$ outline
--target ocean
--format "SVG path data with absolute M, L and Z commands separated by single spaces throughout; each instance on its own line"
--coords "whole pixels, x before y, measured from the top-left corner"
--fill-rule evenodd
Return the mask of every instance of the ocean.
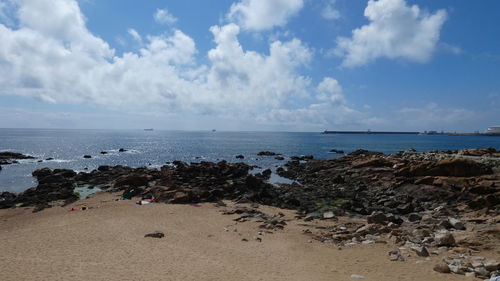
M 393 153 L 413 147 L 418 151 L 439 150 L 454 150 L 466 148 L 489 147 L 500 149 L 500 137 L 473 136 L 423 135 L 346 135 L 324 134 L 317 132 L 254 132 L 194 131 L 90 130 L 36 129 L 0 129 L 0 151 L 18 152 L 38 157 L 33 160 L 19 160 L 20 164 L 4 165 L 0 173 L 0 191 L 20 192 L 30 187 L 36 186 L 36 180 L 30 175 L 33 171 L 44 167 L 72 169 L 76 171 L 91 171 L 101 165 L 125 165 L 134 167 L 145 166 L 156 168 L 175 160 L 191 162 L 226 160 L 232 162 L 244 162 L 264 168 L 275 168 L 286 163 L 269 156 L 256 156 L 259 151 L 268 150 L 288 156 L 310 154 L 319 159 L 338 157 L 342 155 L 328 153 L 332 149 L 343 150 L 347 153 L 360 148 L 387 153 Z M 236 159 L 235 155 L 243 154 L 245 159 Z M 92 155 L 91 159 L 84 159 L 83 155 Z M 121 148 L 125 148 L 127 152 L 117 152 Z M 108 152 L 104 156 L 101 151 Z

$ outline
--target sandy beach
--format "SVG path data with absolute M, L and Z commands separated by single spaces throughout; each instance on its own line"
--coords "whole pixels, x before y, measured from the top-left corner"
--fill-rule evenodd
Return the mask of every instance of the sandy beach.
M 432 257 L 424 264 L 416 264 L 424 258 L 412 257 L 404 262 L 391 262 L 386 253 L 395 247 L 389 244 L 374 244 L 340 248 L 312 240 L 302 233 L 307 227 L 302 220 L 293 220 L 294 212 L 263 206 L 258 207 L 268 213 L 283 212 L 289 220 L 286 229 L 259 236 L 258 224 L 254 222 L 237 223 L 232 220 L 238 215 L 221 215 L 221 208 L 209 203 L 198 205 L 155 204 L 143 206 L 134 205 L 134 201 L 115 201 L 119 194 L 102 193 L 64 207 L 53 207 L 34 214 L 30 208 L 0 210 L 0 265 L 3 280 L 218 280 L 357 280 L 351 275 L 360 275 L 366 280 L 471 280 L 461 275 L 444 275 L 433 271 L 432 267 L 441 257 Z M 144 234 L 160 230 L 165 234 L 165 238 L 145 238 Z M 90 208 L 84 211 L 68 212 L 72 208 L 78 209 L 83 206 Z M 255 241 L 255 237 L 260 237 L 262 242 Z

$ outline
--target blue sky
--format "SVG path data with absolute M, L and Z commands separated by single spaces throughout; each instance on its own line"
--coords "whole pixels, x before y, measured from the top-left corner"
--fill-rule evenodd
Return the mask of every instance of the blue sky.
M 251 0 L 187 1 L 81 0 L 0 0 L 0 127 L 73 128 L 145 128 L 197 130 L 216 128 L 222 130 L 261 130 L 320 131 L 326 129 L 351 130 L 410 130 L 483 131 L 489 126 L 500 125 L 500 20 L 497 16 L 500 6 L 497 0 L 471 1 L 460 0 L 424 1 L 398 0 Z

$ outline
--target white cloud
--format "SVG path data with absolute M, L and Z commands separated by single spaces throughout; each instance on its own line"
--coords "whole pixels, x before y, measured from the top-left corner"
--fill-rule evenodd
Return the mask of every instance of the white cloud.
M 134 29 L 130 28 L 126 31 L 130 34 L 128 35 L 131 35 L 133 39 L 139 42 L 142 42 L 142 38 L 141 35 Z
M 322 11 L 321 10 L 321 15 L 324 19 L 329 20 L 336 20 L 340 18 L 341 16 L 340 12 L 335 8 L 335 4 L 336 0 L 329 0 L 326 4 Z
M 240 2 L 232 4 L 229 12 L 227 16 L 229 20 L 233 21 L 246 30 L 258 31 L 267 30 L 277 26 L 283 26 L 287 23 L 288 19 L 298 13 L 302 8 L 304 4 L 304 0 L 241 0 Z
M 422 130 L 440 130 L 444 127 L 456 126 L 468 124 L 473 120 L 475 121 L 478 117 L 476 112 L 462 108 L 448 108 L 439 106 L 437 103 L 429 103 L 422 107 L 407 107 L 399 109 L 395 113 L 400 127 L 401 126 L 406 126 L 409 128 L 414 128 Z
M 444 42 L 440 44 L 440 48 L 445 51 L 455 55 L 459 55 L 463 53 L 464 52 L 463 49 L 457 46 L 446 43 L 445 44 Z
M 193 39 L 179 30 L 173 30 L 167 35 L 144 37 L 143 47 L 137 52 L 128 52 L 118 57 L 105 41 L 91 33 L 85 26 L 85 20 L 75 0 L 26 0 L 19 6 L 19 28 L 10 28 L 0 23 L 0 93 L 35 98 L 54 103 L 79 103 L 97 105 L 126 112 L 159 112 L 163 114 L 197 114 L 249 118 L 266 111 L 281 107 L 289 98 L 307 96 L 311 88 L 309 78 L 298 74 L 299 69 L 310 61 L 312 53 L 299 39 L 292 39 L 286 42 L 276 41 L 270 43 L 267 54 L 244 50 L 237 38 L 240 28 L 234 24 L 210 27 L 214 37 L 215 47 L 209 51 L 207 64 L 200 64 L 196 58 L 198 50 Z M 140 38 L 139 34 L 130 30 L 132 36 Z
M 157 9 L 154 15 L 154 18 L 157 23 L 171 25 L 169 24 L 174 24 L 177 20 L 177 18 L 172 15 L 167 9 Z
M 447 12 L 444 10 L 439 10 L 434 13 L 429 13 L 420 9 L 417 5 L 409 6 L 405 0 L 380 0 L 378 1 L 370 0 L 365 10 L 364 15 L 369 19 L 370 23 L 352 31 L 352 38 L 341 37 L 337 38 L 337 47 L 335 53 L 344 57 L 343 66 L 350 67 L 356 67 L 370 62 L 382 57 L 393 59 L 399 58 L 421 63 L 426 62 L 430 59 L 434 51 L 440 36 L 440 30 L 447 17 Z
M 346 102 L 345 101 L 342 91 L 342 88 L 336 79 L 329 77 L 325 77 L 321 83 L 317 86 L 317 99 L 321 101 L 329 102 L 334 103 L 338 103 L 342 104 Z
M 312 104 L 306 107 L 295 109 L 290 109 L 284 108 L 278 109 L 274 109 L 268 112 L 258 116 L 258 121 L 263 124 L 278 124 L 282 126 L 288 126 L 297 128 L 304 128 L 310 130 L 317 130 L 321 131 L 326 129 L 345 128 L 363 128 L 378 121 L 374 118 L 370 118 L 363 113 L 342 104 L 325 103 Z
M 376 123 L 377 118 L 370 118 L 365 114 L 348 106 L 343 94 L 342 88 L 338 81 L 331 77 L 325 77 L 316 87 L 316 97 L 317 102 L 304 107 L 292 109 L 284 108 L 277 108 L 263 114 L 259 115 L 258 119 L 261 123 L 268 124 L 296 125 L 305 128 L 321 130 L 339 126 L 355 128 Z

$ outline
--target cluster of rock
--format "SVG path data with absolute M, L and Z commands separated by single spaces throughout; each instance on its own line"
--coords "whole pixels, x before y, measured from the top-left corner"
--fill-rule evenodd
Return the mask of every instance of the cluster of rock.
M 265 178 L 269 176 L 269 172 L 253 175 L 249 174 L 250 166 L 243 163 L 230 163 L 223 161 L 217 163 L 205 162 L 188 164 L 180 161 L 174 161 L 172 165 L 167 165 L 158 170 L 143 168 L 133 168 L 122 166 L 101 166 L 96 170 L 86 173 L 77 173 L 71 170 L 42 168 L 33 172 L 38 181 L 38 186 L 29 189 L 19 194 L 15 194 L 7 192 L 0 193 L 0 208 L 9 208 L 17 205 L 24 206 L 37 206 L 37 210 L 49 207 L 49 203 L 53 201 L 62 200 L 67 203 L 75 201 L 78 197 L 74 192 L 74 187 L 83 186 L 97 187 L 103 190 L 123 191 L 124 197 L 142 196 L 146 198 L 154 197 L 156 201 L 168 203 L 214 202 L 223 199 L 228 199 L 243 202 L 257 202 L 271 205 L 275 196 L 271 194 L 273 186 L 265 182 Z
M 480 158 L 461 158 L 459 152 L 444 152 L 418 153 L 412 150 L 391 155 L 360 150 L 341 158 L 303 162 L 293 161 L 287 163 L 288 169 L 278 169 L 280 175 L 298 180 L 302 185 L 281 185 L 280 202 L 284 203 L 284 207 L 293 207 L 304 212 L 306 220 L 317 218 L 322 219 L 330 218 L 335 221 L 335 216 L 349 215 L 359 218 L 337 223 L 327 228 L 318 228 L 307 233 L 319 241 L 345 246 L 364 244 L 391 242 L 411 251 L 403 252 L 398 249 L 389 253 L 390 260 L 401 261 L 412 255 L 424 257 L 449 249 L 457 249 L 464 248 L 476 251 L 487 249 L 498 249 L 500 229 L 499 227 L 500 175 L 498 168 Z M 491 158 L 498 151 L 491 149 L 478 149 L 467 153 Z M 475 276 L 481 277 L 493 275 L 479 274 L 476 269 Z M 462 268 L 460 272 L 473 274 Z
M 18 163 L 17 159 L 18 160 L 25 159 L 34 159 L 34 157 L 28 155 L 20 154 L 22 153 L 8 152 L 0 152 L 0 170 L 2 170 L 1 164 L 2 165 L 8 165 Z
M 9 208 L 17 205 L 28 206 L 37 206 L 37 210 L 50 206 L 50 202 L 60 200 L 71 202 L 78 199 L 73 190 L 78 186 L 98 187 L 103 190 L 121 191 L 126 199 L 135 196 L 154 199 L 159 202 L 174 203 L 215 202 L 225 199 L 243 203 L 256 203 L 298 210 L 298 217 L 306 220 L 327 219 L 337 223 L 325 228 L 317 228 L 307 234 L 320 241 L 345 246 L 363 244 L 392 242 L 400 247 L 389 253 L 389 259 L 396 261 L 405 260 L 409 255 L 426 256 L 437 254 L 447 249 L 467 249 L 472 250 L 499 249 L 499 235 L 500 171 L 498 161 L 499 151 L 489 148 L 483 149 L 421 153 L 411 150 L 389 155 L 363 150 L 358 150 L 339 159 L 314 160 L 310 155 L 291 157 L 284 167 L 276 169 L 279 175 L 296 180 L 293 184 L 272 185 L 266 182 L 272 171 L 266 170 L 259 174 L 249 174 L 252 167 L 244 163 L 212 162 L 188 163 L 176 161 L 159 169 L 102 166 L 88 173 L 76 173 L 70 170 L 43 168 L 32 173 L 38 179 L 38 186 L 18 194 L 0 193 L 0 208 Z M 479 267 L 472 256 L 467 258 L 445 260 L 450 272 L 485 277 L 497 274 L 490 261 L 484 260 Z M 265 229 L 280 229 L 286 224 L 281 215 L 269 216 L 254 208 L 228 210 L 226 214 L 241 214 L 237 221 L 258 220 Z M 263 151 L 258 155 L 265 156 L 283 157 L 273 152 Z M 352 217 L 347 221 L 338 220 L 344 216 Z
M 469 277 L 475 277 L 489 280 L 489 278 L 500 276 L 500 262 L 480 256 L 476 256 L 468 254 L 458 254 L 460 255 L 449 256 L 443 259 L 441 263 L 439 263 L 434 266 L 434 270 L 441 273 L 452 273 L 456 274 L 465 275 Z
M 236 214 L 240 215 L 239 217 L 234 219 L 234 221 L 239 222 L 253 221 L 260 223 L 259 227 L 262 229 L 271 230 L 279 230 L 284 228 L 287 224 L 283 218 L 284 214 L 280 212 L 272 216 L 258 210 L 258 205 L 254 205 L 252 208 L 241 206 L 236 206 L 235 208 L 223 210 L 221 214 L 227 215 L 231 215 Z
M 92 157 L 92 155 L 87 154 L 82 156 L 84 157 L 82 158 L 87 159 L 91 159 Z M 117 150 L 119 151 L 117 152 L 126 152 L 129 150 L 122 148 L 121 148 Z M 106 151 L 101 151 L 100 154 L 102 155 L 106 155 L 110 152 Z
M 311 213 L 317 209 L 317 204 L 322 202 L 336 211 L 349 211 L 367 216 L 376 210 L 397 215 L 408 215 L 412 213 L 435 209 L 441 206 L 452 208 L 461 203 L 466 203 L 472 208 L 494 208 L 499 204 L 500 180 L 500 173 L 494 173 L 491 166 L 471 160 L 459 158 L 434 161 L 426 160 L 410 160 L 394 155 L 387 155 L 359 150 L 341 158 L 333 159 L 306 161 L 291 161 L 286 164 L 288 169 L 276 169 L 281 176 L 297 180 L 302 185 L 281 185 L 280 201 L 285 203 L 282 207 L 298 209 Z

